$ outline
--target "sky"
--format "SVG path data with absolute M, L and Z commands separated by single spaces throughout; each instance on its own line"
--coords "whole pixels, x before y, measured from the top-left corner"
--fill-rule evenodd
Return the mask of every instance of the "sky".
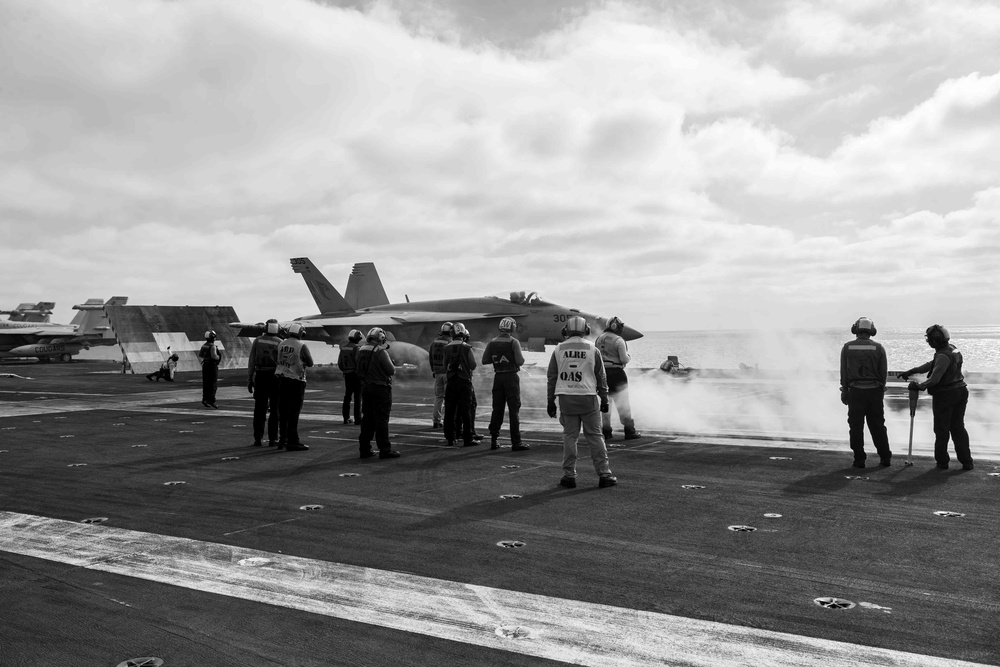
M 864 314 L 881 326 L 1000 325 L 1000 5 L 990 0 L 667 1 L 469 0 L 0 0 L 0 310 L 22 302 L 57 301 L 53 321 L 69 322 L 73 303 L 125 294 L 136 305 L 232 305 L 241 320 L 288 319 L 317 311 L 304 284 L 290 269 L 289 258 L 309 256 L 342 292 L 353 263 L 374 261 L 391 301 L 482 295 L 529 289 L 554 302 L 622 320 L 641 330 L 845 327 Z

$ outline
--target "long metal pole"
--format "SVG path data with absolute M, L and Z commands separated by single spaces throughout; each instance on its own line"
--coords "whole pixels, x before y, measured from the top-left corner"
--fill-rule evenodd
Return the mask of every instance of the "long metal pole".
M 909 445 L 907 458 L 903 465 L 907 466 L 913 466 L 912 457 L 913 433 L 915 415 L 919 393 L 917 390 L 909 390 L 909 404 L 910 418 L 909 441 Z

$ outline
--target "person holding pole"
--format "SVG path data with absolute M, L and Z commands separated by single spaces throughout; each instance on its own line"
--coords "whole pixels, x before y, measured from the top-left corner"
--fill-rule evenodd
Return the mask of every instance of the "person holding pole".
M 933 426 L 935 437 L 934 452 L 937 468 L 948 469 L 950 460 L 948 450 L 949 437 L 953 441 L 955 454 L 964 470 L 973 470 L 974 464 L 970 449 L 970 440 L 964 422 L 969 396 L 969 391 L 962 372 L 963 356 L 956 346 L 950 343 L 950 334 L 945 327 L 935 324 L 927 328 L 925 336 L 928 345 L 936 351 L 931 361 L 901 373 L 900 377 L 905 380 L 911 375 L 921 373 L 929 374 L 924 382 L 911 381 L 907 388 L 918 391 L 927 389 L 932 398 Z
M 887 356 L 884 347 L 871 339 L 877 332 L 874 322 L 866 317 L 861 317 L 851 326 L 851 333 L 856 335 L 856 339 L 845 344 L 841 352 L 840 375 L 841 402 L 848 407 L 848 419 L 850 446 L 854 454 L 853 467 L 865 468 L 866 455 L 864 447 L 864 427 L 866 420 L 876 450 L 880 458 L 880 465 L 886 467 L 891 464 L 892 453 L 889 445 L 884 414 L 884 396 L 887 377 Z

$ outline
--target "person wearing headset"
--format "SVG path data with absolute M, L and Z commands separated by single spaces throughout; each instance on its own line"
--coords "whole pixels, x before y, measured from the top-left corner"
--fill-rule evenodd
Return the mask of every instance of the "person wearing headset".
M 367 335 L 365 344 L 358 350 L 357 361 L 357 373 L 362 385 L 362 419 L 359 437 L 360 458 L 365 459 L 375 455 L 370 442 L 374 438 L 379 451 L 379 459 L 399 458 L 401 453 L 392 449 L 389 438 L 389 424 L 392 402 L 392 383 L 395 372 L 395 367 L 388 353 L 389 345 L 384 329 L 373 327 Z
M 949 437 L 953 441 L 956 458 L 961 463 L 964 470 L 973 470 L 974 464 L 970 449 L 970 440 L 964 421 L 969 395 L 969 391 L 962 372 L 963 355 L 950 340 L 950 332 L 943 326 L 935 324 L 925 330 L 925 340 L 936 352 L 931 361 L 901 373 L 900 377 L 906 381 L 912 374 L 925 373 L 929 374 L 924 382 L 911 381 L 907 387 L 911 390 L 927 390 L 932 397 L 933 427 L 935 438 L 934 452 L 937 468 L 949 469 L 949 456 L 948 449 Z
M 306 385 L 306 368 L 313 366 L 313 360 L 309 350 L 302 340 L 305 334 L 303 326 L 297 322 L 288 326 L 287 337 L 277 347 L 277 364 L 275 373 L 278 383 L 279 403 L 278 407 L 279 423 L 279 437 L 278 448 L 288 451 L 298 451 L 309 450 L 308 446 L 300 442 L 298 431 L 298 422 L 303 404 Z
M 200 349 L 198 355 L 202 368 L 203 397 L 202 402 L 203 406 L 218 409 L 216 402 L 218 371 L 222 356 L 221 351 L 216 344 L 217 334 L 214 330 L 204 332 L 206 341 Z
M 854 455 L 853 467 L 865 468 L 864 428 L 866 421 L 875 448 L 880 458 L 880 465 L 888 467 L 891 463 L 892 453 L 890 449 L 884 415 L 884 396 L 887 377 L 887 356 L 883 345 L 871 339 L 877 332 L 874 322 L 870 318 L 860 317 L 850 328 L 856 339 L 845 343 L 842 348 L 840 362 L 840 382 L 841 400 L 848 408 L 849 442 Z
M 361 385 L 357 373 L 357 355 L 358 345 L 363 337 L 359 330 L 353 329 L 349 333 L 346 342 L 341 345 L 338 357 L 338 367 L 344 375 L 345 391 L 342 406 L 342 413 L 344 424 L 351 424 L 351 401 L 354 400 L 354 422 L 359 425 L 361 421 Z
M 610 398 L 614 403 L 624 430 L 624 440 L 640 439 L 641 435 L 636 431 L 631 412 L 628 389 L 628 379 L 624 368 L 630 361 L 627 345 L 622 335 L 625 326 L 622 320 L 616 316 L 608 321 L 604 331 L 597 338 L 594 344 L 601 354 L 606 371 Z M 603 436 L 607 440 L 613 438 L 610 410 L 601 414 Z
M 445 412 L 443 425 L 444 435 L 449 446 L 455 446 L 460 430 L 464 446 L 472 446 L 479 443 L 474 437 L 473 386 L 473 372 L 477 365 L 471 347 L 468 343 L 470 333 L 463 323 L 459 322 L 454 324 L 453 339 L 444 349 L 444 361 L 446 372 Z
M 481 361 L 483 365 L 493 364 L 494 378 L 492 389 L 492 410 L 489 430 L 491 437 L 491 450 L 499 449 L 498 439 L 504 416 L 505 406 L 509 414 L 509 428 L 512 451 L 527 451 L 531 447 L 522 442 L 519 426 L 519 411 L 521 406 L 520 385 L 518 374 L 520 368 L 525 362 L 519 341 L 511 335 L 516 329 L 516 323 L 513 318 L 505 317 L 499 323 L 500 334 L 487 343 Z
M 444 355 L 445 347 L 452 341 L 453 323 L 445 322 L 441 326 L 438 336 L 431 343 L 428 349 L 429 361 L 434 381 L 434 400 L 432 418 L 432 429 L 442 428 L 444 415 L 444 407 L 446 387 L 446 369 L 444 361 Z
M 251 346 L 248 361 L 248 391 L 254 396 L 253 429 L 253 446 L 261 446 L 266 424 L 268 435 L 268 446 L 276 446 L 278 442 L 279 423 L 278 410 L 278 383 L 275 373 L 277 366 L 277 350 L 282 340 L 278 335 L 279 325 L 276 319 L 270 319 L 266 322 L 264 334 L 255 339 Z
M 547 412 L 550 418 L 558 416 L 563 429 L 563 475 L 558 484 L 572 489 L 577 486 L 576 464 L 578 457 L 577 445 L 581 429 L 589 446 L 592 460 L 599 479 L 599 488 L 615 486 L 618 479 L 611 474 L 606 444 L 601 431 L 601 414 L 609 411 L 607 379 L 602 357 L 593 344 L 583 337 L 590 335 L 590 327 L 582 316 L 571 316 L 561 332 L 565 340 L 557 346 L 551 357 L 547 370 Z

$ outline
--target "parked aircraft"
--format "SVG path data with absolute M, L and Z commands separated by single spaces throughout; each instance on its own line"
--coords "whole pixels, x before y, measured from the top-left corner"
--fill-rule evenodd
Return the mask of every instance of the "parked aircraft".
M 41 362 L 56 361 L 70 361 L 73 355 L 92 346 L 114 345 L 117 341 L 109 325 L 104 311 L 105 305 L 125 305 L 128 297 L 113 297 L 105 303 L 102 299 L 89 299 L 83 304 L 74 305 L 72 309 L 80 311 L 68 325 L 29 321 L 0 321 L 0 358 L 27 357 L 37 357 Z
M 23 322 L 49 322 L 51 313 L 55 306 L 55 302 L 38 302 L 37 304 L 25 303 L 21 303 L 18 307 L 11 311 L 4 311 L 0 310 L 0 315 L 8 315 L 8 321 Z
M 591 326 L 595 337 L 604 327 L 609 319 L 546 301 L 533 291 L 514 291 L 502 295 L 432 300 L 390 304 L 373 263 L 356 263 L 348 282 L 345 299 L 307 257 L 290 259 L 293 271 L 302 276 L 321 312 L 292 320 L 306 327 L 307 338 L 336 346 L 344 341 L 352 328 L 366 332 L 373 327 L 382 327 L 392 342 L 390 352 L 396 360 L 422 365 L 427 363 L 427 347 L 439 333 L 443 322 L 463 322 L 469 330 L 473 341 L 484 342 L 497 335 L 500 318 L 513 317 L 517 323 L 516 336 L 526 350 L 543 351 L 546 344 L 557 344 L 563 340 L 562 328 L 571 316 L 583 316 Z M 237 323 L 229 325 L 241 336 L 257 336 L 263 332 L 263 324 Z M 643 334 L 627 326 L 622 336 L 627 340 L 639 339 Z

